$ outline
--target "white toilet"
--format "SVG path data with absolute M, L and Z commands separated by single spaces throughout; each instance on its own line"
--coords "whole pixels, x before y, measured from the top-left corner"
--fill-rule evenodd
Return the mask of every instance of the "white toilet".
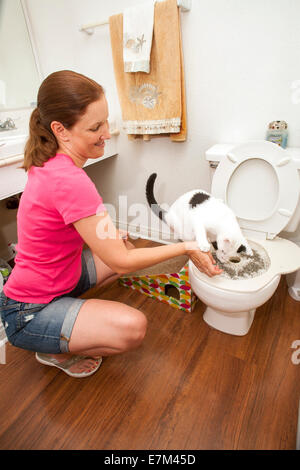
M 206 152 L 206 158 L 210 163 L 213 172 L 211 194 L 223 200 L 235 213 L 244 235 L 253 244 L 266 253 L 270 261 L 269 266 L 262 274 L 246 279 L 227 279 L 224 274 L 210 278 L 198 270 L 190 260 L 189 265 L 189 273 L 191 285 L 198 298 L 207 305 L 203 318 L 210 326 L 225 333 L 241 336 L 247 334 L 253 321 L 256 308 L 265 303 L 274 293 L 279 283 L 281 275 L 295 272 L 300 269 L 300 247 L 295 243 L 276 235 L 283 231 L 295 232 L 300 220 L 300 149 L 284 149 L 268 141 L 251 141 L 236 145 L 215 145 Z M 294 286 L 290 285 L 289 292 L 299 292 Z M 300 280 L 297 274 L 293 279 Z

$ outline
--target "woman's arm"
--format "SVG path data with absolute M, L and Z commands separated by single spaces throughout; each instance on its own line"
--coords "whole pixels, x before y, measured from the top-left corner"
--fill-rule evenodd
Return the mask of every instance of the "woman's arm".
M 210 254 L 201 252 L 197 247 L 195 242 L 183 242 L 148 248 L 138 248 L 130 250 L 127 249 L 119 231 L 115 227 L 108 213 L 106 212 L 99 215 L 91 216 L 75 222 L 74 226 L 82 238 L 96 255 L 116 273 L 123 274 L 131 272 L 148 267 L 180 255 L 186 255 L 191 256 L 196 267 L 210 276 L 222 272 L 214 265 Z

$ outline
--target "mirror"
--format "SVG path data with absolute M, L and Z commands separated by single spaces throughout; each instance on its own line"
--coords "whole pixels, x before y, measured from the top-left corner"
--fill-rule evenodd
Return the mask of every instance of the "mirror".
M 40 76 L 34 46 L 30 38 L 29 29 L 30 28 L 25 0 L 0 0 L 0 111 L 34 106 L 36 99 L 37 92 L 40 82 Z

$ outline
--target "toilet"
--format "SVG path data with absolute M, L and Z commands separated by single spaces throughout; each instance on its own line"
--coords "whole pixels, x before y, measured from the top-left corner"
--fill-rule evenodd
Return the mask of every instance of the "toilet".
M 296 273 L 291 279 L 295 279 L 299 286 L 290 285 L 289 290 L 295 300 L 300 300 L 300 278 L 296 272 L 300 267 L 300 248 L 296 243 L 278 236 L 281 231 L 296 232 L 300 219 L 300 149 L 284 149 L 270 141 L 250 141 L 236 145 L 224 144 L 213 145 L 206 153 L 206 158 L 210 163 L 212 174 L 211 194 L 215 197 L 223 200 L 235 213 L 243 233 L 250 245 L 255 246 L 265 253 L 269 260 L 269 266 L 261 274 L 248 278 L 229 279 L 223 274 L 211 278 L 199 271 L 189 260 L 189 275 L 192 288 L 197 297 L 207 306 L 203 318 L 210 326 L 225 333 L 240 336 L 247 334 L 254 319 L 256 309 L 270 299 L 276 289 L 283 274 Z M 299 292 L 299 298 L 297 298 L 295 292 Z

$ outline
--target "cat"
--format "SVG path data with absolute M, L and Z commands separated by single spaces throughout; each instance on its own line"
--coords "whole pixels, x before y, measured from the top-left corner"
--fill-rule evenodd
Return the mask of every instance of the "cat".
M 210 193 L 200 189 L 192 190 L 180 196 L 171 206 L 169 210 L 162 209 L 155 200 L 153 189 L 157 174 L 153 173 L 148 179 L 146 186 L 146 197 L 149 205 L 153 212 L 171 228 L 176 238 L 185 241 L 196 240 L 200 250 L 204 252 L 209 252 L 211 248 L 210 242 L 213 246 L 217 257 L 222 263 L 226 263 L 232 258 L 241 253 L 249 256 L 253 256 L 252 250 L 242 233 L 234 213 L 221 199 L 214 198 Z

